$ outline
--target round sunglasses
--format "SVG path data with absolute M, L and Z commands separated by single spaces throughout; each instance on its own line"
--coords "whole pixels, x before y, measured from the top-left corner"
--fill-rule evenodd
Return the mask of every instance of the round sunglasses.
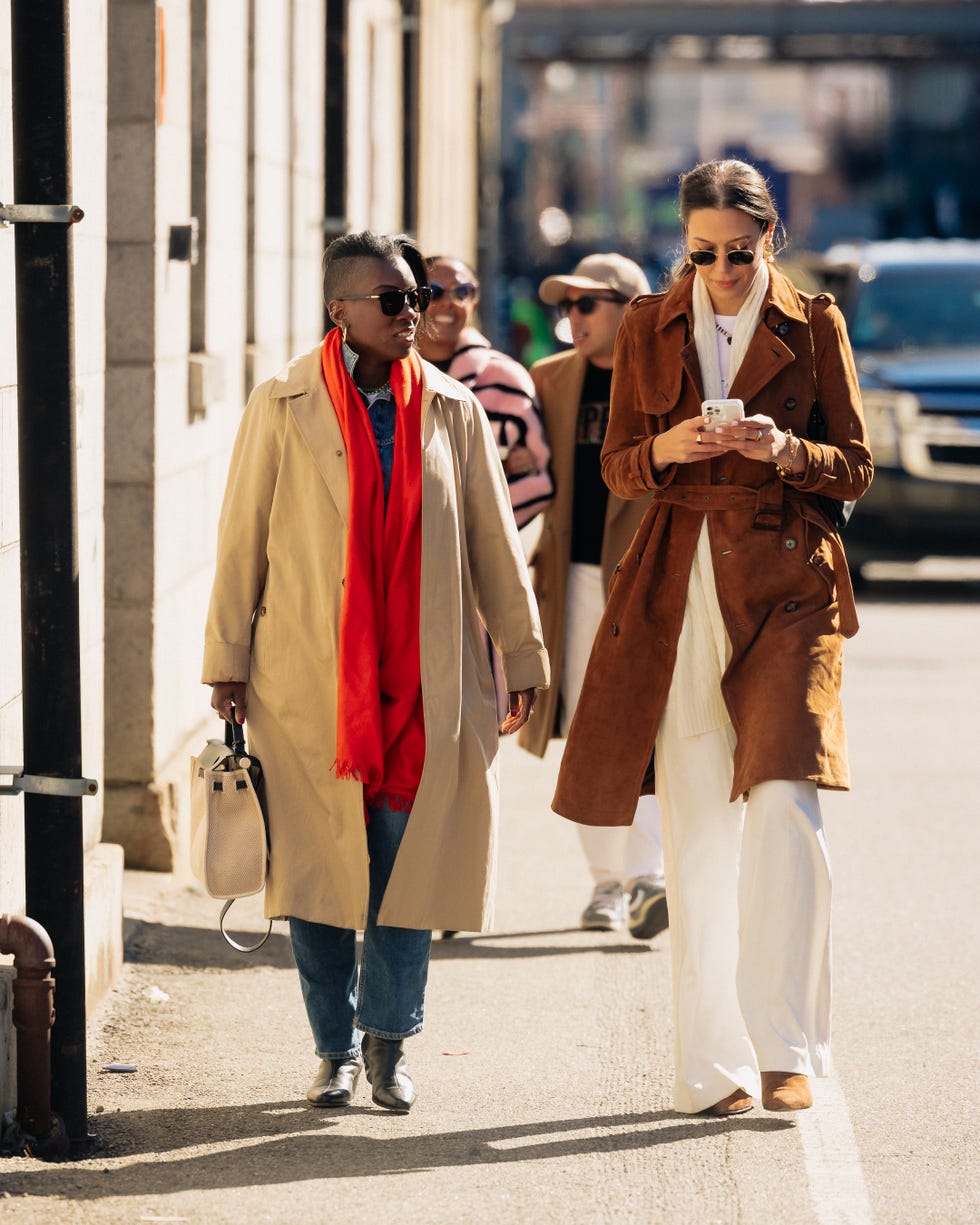
M 562 318 L 568 317 L 574 308 L 584 315 L 588 315 L 594 312 L 600 302 L 610 302 L 620 304 L 625 303 L 626 299 L 618 295 L 585 295 L 577 299 L 564 299 L 558 303 L 558 311 Z
M 747 266 L 754 262 L 755 251 L 751 249 L 736 249 L 726 253 L 727 258 L 730 263 L 737 266 Z M 706 266 L 715 263 L 718 257 L 715 252 L 702 250 L 690 250 L 687 257 L 690 262 L 698 266 Z
M 447 295 L 459 303 L 465 303 L 476 298 L 480 287 L 473 283 L 461 283 L 449 289 L 436 281 L 431 281 L 429 286 L 431 293 L 431 301 L 436 302 Z
M 377 300 L 384 315 L 390 317 L 397 316 L 404 308 L 406 304 L 413 310 L 423 314 L 427 309 L 432 297 L 431 289 L 425 285 L 408 290 L 386 290 L 377 294 L 359 295 L 350 295 L 337 299 L 338 301 L 365 300 Z

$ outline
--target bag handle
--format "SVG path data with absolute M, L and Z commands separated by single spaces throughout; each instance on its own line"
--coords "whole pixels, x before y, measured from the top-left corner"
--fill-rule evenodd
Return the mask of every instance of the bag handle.
M 247 953 L 257 951 L 268 939 L 272 931 L 273 920 L 268 920 L 268 927 L 266 932 L 255 944 L 245 945 L 238 942 L 225 930 L 225 919 L 228 911 L 237 898 L 229 898 L 224 903 L 219 916 L 219 928 L 222 935 L 228 944 L 237 951 Z
M 219 929 L 226 942 L 235 950 L 244 953 L 250 953 L 258 950 L 268 939 L 272 931 L 273 920 L 268 920 L 267 932 L 256 943 L 248 945 L 240 943 L 229 934 L 225 927 L 225 920 L 229 910 L 236 898 L 229 898 L 223 904 L 219 917 Z M 225 720 L 225 744 L 237 758 L 247 755 L 244 730 L 244 725 L 238 723 L 233 707 L 232 720 Z
M 235 754 L 240 756 L 246 754 L 244 725 L 238 723 L 234 707 L 232 707 L 232 720 L 225 720 L 225 743 Z

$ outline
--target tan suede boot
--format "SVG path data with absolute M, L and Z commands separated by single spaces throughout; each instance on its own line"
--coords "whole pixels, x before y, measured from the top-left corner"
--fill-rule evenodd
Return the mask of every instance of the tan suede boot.
M 743 1089 L 737 1088 L 725 1098 L 708 1108 L 703 1113 L 711 1116 L 722 1117 L 743 1113 L 752 1109 L 754 1099 Z
M 778 1071 L 763 1071 L 761 1075 L 762 1081 L 762 1103 L 764 1108 L 771 1111 L 792 1111 L 811 1108 L 813 1101 L 808 1079 L 805 1075 Z

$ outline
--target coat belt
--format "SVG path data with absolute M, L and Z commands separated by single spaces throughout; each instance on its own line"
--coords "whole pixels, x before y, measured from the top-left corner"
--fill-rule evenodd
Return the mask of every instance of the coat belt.
M 652 499 L 699 512 L 707 512 L 723 510 L 755 510 L 753 529 L 779 532 L 782 524 L 784 489 L 783 482 L 777 479 L 768 482 L 760 487 L 675 484 L 656 491 Z
M 803 492 L 786 487 L 777 477 L 760 487 L 676 484 L 655 491 L 652 501 L 667 503 L 698 512 L 725 510 L 755 510 L 753 529 L 769 531 L 781 531 L 784 499 L 797 507 L 803 518 L 813 522 L 826 533 L 834 559 L 841 619 L 841 631 L 847 638 L 857 632 L 858 624 L 849 569 L 839 535 L 829 525 L 814 499 Z

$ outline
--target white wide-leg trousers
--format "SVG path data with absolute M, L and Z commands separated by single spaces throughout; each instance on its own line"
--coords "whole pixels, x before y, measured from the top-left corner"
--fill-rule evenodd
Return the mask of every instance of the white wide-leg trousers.
M 578 825 L 579 838 L 595 884 L 619 882 L 626 886 L 638 877 L 649 877 L 662 886 L 664 878 L 664 860 L 660 813 L 656 796 L 640 796 L 632 826 L 607 827 Z M 606 598 L 600 566 L 575 563 L 570 566 L 566 607 L 566 628 L 562 670 L 563 726 L 561 731 L 566 734 L 580 694 L 590 654 L 605 606 Z
M 738 1086 L 757 1097 L 761 1094 L 760 1069 L 825 1076 L 830 1071 L 830 866 L 815 784 L 805 782 L 770 780 L 753 788 L 746 804 L 730 802 L 735 735 L 731 725 L 693 736 L 680 736 L 670 702 L 656 741 L 656 782 L 662 817 L 673 972 L 675 1052 L 674 1107 L 693 1114 L 717 1103 Z

